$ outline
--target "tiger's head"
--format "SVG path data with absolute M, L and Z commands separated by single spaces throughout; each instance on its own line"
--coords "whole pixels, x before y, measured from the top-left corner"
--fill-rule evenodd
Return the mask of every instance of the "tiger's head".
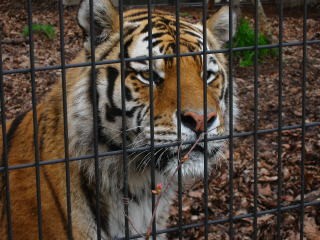
M 156 168 L 163 173 L 173 172 L 178 163 L 177 156 L 178 150 L 182 156 L 189 152 L 188 159 L 182 166 L 182 174 L 186 176 L 202 176 L 204 169 L 204 142 L 200 141 L 190 150 L 196 140 L 204 137 L 205 125 L 207 130 L 206 135 L 208 139 L 228 133 L 228 111 L 229 107 L 228 96 L 228 81 L 225 57 L 220 53 L 210 53 L 205 56 L 193 53 L 204 51 L 204 42 L 208 51 L 219 50 L 229 38 L 229 7 L 224 7 L 207 20 L 206 38 L 205 40 L 202 23 L 192 23 L 181 17 L 179 21 L 179 44 L 177 40 L 176 18 L 171 14 L 163 11 L 153 10 L 151 18 L 152 22 L 149 27 L 147 9 L 132 9 L 124 12 L 123 33 L 123 45 L 120 44 L 120 25 L 118 12 L 108 0 L 93 0 L 94 39 L 90 39 L 90 10 L 89 1 L 85 0 L 81 3 L 78 15 L 78 20 L 86 35 L 85 47 L 87 61 L 91 60 L 93 56 L 91 52 L 93 42 L 95 51 L 94 56 L 96 62 L 107 61 L 114 61 L 110 63 L 100 63 L 96 65 L 94 74 L 88 70 L 86 79 L 79 81 L 79 90 L 83 84 L 89 86 L 89 89 L 95 88 L 97 93 L 98 125 L 98 139 L 100 150 L 113 150 L 122 149 L 124 131 L 126 135 L 126 146 L 131 149 L 145 147 L 153 143 L 155 147 L 153 151 Z M 130 171 L 143 171 L 150 166 L 151 154 L 147 149 L 136 153 L 129 153 L 129 165 Z M 217 160 L 221 154 L 221 150 L 224 144 L 223 140 L 207 141 L 207 153 L 209 165 Z M 72 111 L 85 118 L 87 112 L 80 110 L 84 107 L 81 100 L 83 91 L 78 90 L 79 96 L 75 93 L 75 105 Z M 74 124 L 78 127 L 77 131 L 87 131 L 88 127 Z M 153 48 L 149 49 L 149 34 L 150 28 L 152 33 L 151 40 Z M 233 32 L 235 29 L 236 15 L 233 13 Z M 178 47 L 181 56 L 179 60 L 175 57 Z M 125 117 L 126 130 L 123 129 L 123 110 Z M 148 59 L 150 51 L 154 59 L 150 63 Z M 92 86 L 92 76 L 95 76 L 96 84 Z M 85 97 L 93 102 L 91 93 Z M 204 118 L 204 107 L 206 107 L 207 119 Z M 121 55 L 125 58 L 125 62 L 120 63 Z M 125 84 L 122 90 L 121 85 L 122 79 Z M 206 96 L 204 96 L 204 85 L 206 85 Z M 208 66 L 204 74 L 204 65 Z M 181 144 L 177 141 L 181 135 Z M 180 128 L 177 120 L 181 120 Z

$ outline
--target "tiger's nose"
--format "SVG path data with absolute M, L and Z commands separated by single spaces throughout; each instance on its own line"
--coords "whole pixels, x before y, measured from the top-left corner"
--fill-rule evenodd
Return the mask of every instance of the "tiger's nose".
M 183 124 L 184 125 L 193 131 L 197 133 L 202 132 L 206 129 L 204 129 L 205 122 L 204 115 L 196 114 L 198 113 L 194 112 L 189 111 L 181 114 L 181 121 Z M 209 112 L 211 113 L 207 113 L 207 128 L 209 128 L 214 122 L 217 116 L 218 115 L 214 112 Z

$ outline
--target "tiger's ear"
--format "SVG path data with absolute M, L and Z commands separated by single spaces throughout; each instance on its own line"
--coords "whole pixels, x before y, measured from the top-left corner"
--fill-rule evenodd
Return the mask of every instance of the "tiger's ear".
M 230 32 L 229 23 L 229 8 L 228 6 L 224 6 L 217 12 L 207 20 L 207 26 L 218 40 L 222 43 L 229 41 L 229 30 Z M 237 5 L 232 11 L 232 35 L 233 37 L 236 31 L 237 23 L 237 21 L 239 12 L 239 8 Z
M 91 29 L 95 37 L 95 45 L 97 45 L 108 38 L 112 32 L 117 30 L 119 26 L 119 19 L 117 11 L 113 5 L 110 0 L 93 0 L 93 14 L 92 18 L 93 22 L 93 29 L 90 28 L 90 0 L 83 0 L 80 5 L 78 12 L 78 22 L 80 26 L 83 30 L 86 36 L 86 40 L 85 45 L 86 47 L 90 46 Z

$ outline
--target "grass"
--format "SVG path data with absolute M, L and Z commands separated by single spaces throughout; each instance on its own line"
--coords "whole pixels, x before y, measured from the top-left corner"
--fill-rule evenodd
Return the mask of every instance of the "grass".
M 245 19 L 241 19 L 239 26 L 234 38 L 233 43 L 233 47 L 244 47 L 253 46 L 256 44 L 255 39 L 255 32 L 251 26 L 250 25 L 249 21 Z M 235 57 L 239 59 L 239 63 L 241 67 L 245 67 L 254 65 L 255 51 L 253 50 L 246 50 L 244 51 L 238 51 L 234 52 Z M 277 56 L 277 50 L 275 49 L 259 49 L 258 52 L 258 61 L 261 62 L 265 59 L 270 56 Z M 264 34 L 260 33 L 258 35 L 258 45 L 263 45 L 270 44 L 269 40 Z
M 43 34 L 49 39 L 51 40 L 55 38 L 56 32 L 55 34 L 55 30 L 53 26 L 49 24 L 41 24 L 36 23 L 32 24 L 32 29 L 34 33 Z M 29 27 L 27 26 L 25 26 L 22 33 L 24 37 L 30 36 L 29 35 Z

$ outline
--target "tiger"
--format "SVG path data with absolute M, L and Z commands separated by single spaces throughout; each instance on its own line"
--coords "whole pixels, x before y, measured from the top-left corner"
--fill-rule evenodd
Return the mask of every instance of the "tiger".
M 229 109 L 236 111 L 236 103 L 230 103 L 230 94 L 227 59 L 224 55 L 213 51 L 221 49 L 232 35 L 228 30 L 231 22 L 235 31 L 237 19 L 236 11 L 232 11 L 232 19 L 229 23 L 229 6 L 224 6 L 206 20 L 206 40 L 202 23 L 195 23 L 182 16 L 177 20 L 174 14 L 158 9 L 151 9 L 152 14 L 148 17 L 148 7 L 124 10 L 122 22 L 117 10 L 109 0 L 93 0 L 93 11 L 90 15 L 90 0 L 83 0 L 80 4 L 77 16 L 78 22 L 84 33 L 84 47 L 71 63 L 75 66 L 66 69 L 66 96 L 65 100 L 62 83 L 58 81 L 35 108 L 6 122 L 6 147 L 4 148 L 3 135 L 1 130 L 1 151 L 0 237 L 20 240 L 49 239 L 115 239 L 135 235 L 137 239 L 143 239 L 153 214 L 152 202 L 157 196 L 152 190 L 159 184 L 170 186 L 157 205 L 155 224 L 157 230 L 165 229 L 170 213 L 169 206 L 175 197 L 178 186 L 176 177 L 171 177 L 179 167 L 183 184 L 191 179 L 201 179 L 204 175 L 204 156 L 206 155 L 208 173 L 224 156 L 225 137 L 214 141 L 209 139 L 229 134 Z M 180 69 L 180 83 L 178 87 L 177 63 Z M 158 234 L 158 239 L 167 239 L 167 234 Z M 176 24 L 179 19 L 179 34 L 178 43 Z M 202 54 L 205 49 L 211 51 L 206 57 Z M 178 158 L 187 155 L 182 165 Z M 93 67 L 89 63 L 94 60 L 97 64 Z M 203 111 L 206 97 L 206 115 Z M 94 24 L 91 32 L 90 17 Z M 179 45 L 179 58 L 175 57 Z M 9 168 L 7 176 L 5 170 L 8 164 Z M 151 51 L 153 59 L 148 58 Z M 234 90 L 232 97 L 237 98 Z M 152 45 L 149 49 L 149 37 Z M 204 96 L 204 84 L 207 90 Z M 151 172 L 154 168 L 154 180 Z M 209 141 L 202 141 L 206 136 Z

